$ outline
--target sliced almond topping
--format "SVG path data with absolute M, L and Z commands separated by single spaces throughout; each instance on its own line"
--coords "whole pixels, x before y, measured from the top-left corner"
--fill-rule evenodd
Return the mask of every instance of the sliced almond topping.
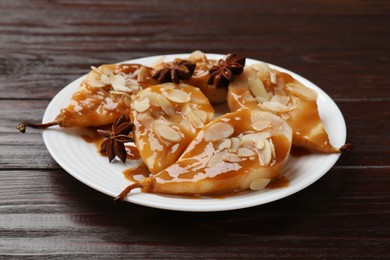
M 196 117 L 195 113 L 190 110 L 188 113 L 188 117 L 191 123 L 195 128 L 199 129 L 203 127 L 204 125 L 203 121 L 197 116 Z
M 258 72 L 262 75 L 266 75 L 270 73 L 271 71 L 270 67 L 267 64 L 263 63 L 257 63 L 250 66 L 253 70 L 254 70 Z
M 241 139 L 239 138 L 233 137 L 232 139 L 231 137 L 232 144 L 230 148 L 227 150 L 230 152 L 236 152 L 241 143 Z
M 267 111 L 279 113 L 284 112 L 288 112 L 295 109 L 297 107 L 291 107 L 283 105 L 277 102 L 274 102 L 266 101 L 261 104 L 258 104 L 258 106 L 262 109 Z
M 110 77 L 106 74 L 101 74 L 100 80 L 105 84 L 107 85 L 111 84 L 111 82 Z
M 235 163 L 241 161 L 241 160 L 236 154 L 232 153 L 227 153 L 223 158 L 224 161 Z
M 222 151 L 223 150 L 227 149 L 231 147 L 232 143 L 230 139 L 226 139 L 220 143 L 218 147 L 218 150 Z
M 260 138 L 256 140 L 256 148 L 260 150 L 262 150 L 264 147 L 264 139 L 260 139 Z
M 251 77 L 249 78 L 248 79 L 248 83 L 249 89 L 254 96 L 257 97 L 266 98 L 268 101 L 268 94 L 264 86 L 264 85 L 260 79 L 255 79 Z
M 148 98 L 146 98 L 140 101 L 136 100 L 134 102 L 134 108 L 137 112 L 141 113 L 146 111 L 150 106 L 150 102 Z
M 271 122 L 269 121 L 258 121 L 253 124 L 253 128 L 258 131 L 261 131 L 267 128 L 271 125 Z
M 276 153 L 274 145 L 272 139 L 268 139 L 268 141 L 270 145 L 271 150 L 272 158 L 276 158 Z
M 276 84 L 277 83 L 277 79 L 276 74 L 275 72 L 270 72 L 270 79 L 272 84 Z
M 192 52 L 189 57 L 190 60 L 201 60 L 205 58 L 206 58 L 205 54 L 202 52 L 198 50 L 197 50 L 193 52 Z
M 273 102 L 277 102 L 283 105 L 287 105 L 289 98 L 288 96 L 284 96 L 276 94 L 271 98 L 271 100 L 269 101 Z
M 251 91 L 244 91 L 246 92 L 242 93 L 241 97 L 243 101 L 247 102 L 251 102 L 255 99 L 254 98 L 250 92 Z M 263 101 L 267 100 L 265 98 L 255 97 L 257 100 L 257 98 L 261 99 L 265 99 Z
M 94 66 L 89 67 L 94 71 L 99 74 L 100 74 L 104 73 L 98 68 Z
M 250 189 L 252 190 L 256 190 L 256 191 L 265 189 L 265 188 L 269 183 L 272 180 L 265 178 L 260 178 L 253 180 L 250 184 Z
M 191 100 L 191 96 L 187 93 L 181 90 L 176 89 L 172 89 L 168 91 L 166 96 L 169 100 L 174 102 L 177 103 L 187 103 Z
M 261 104 L 266 101 L 268 101 L 268 98 L 262 97 L 255 97 L 256 102 Z
M 209 160 L 208 165 L 210 167 L 212 167 L 218 164 L 223 162 L 224 161 L 223 159 L 227 154 L 227 152 L 225 151 L 220 151 L 222 152 L 218 152 L 212 156 L 213 157 Z
M 222 140 L 223 139 L 229 137 L 233 134 L 234 130 L 233 126 L 227 123 L 223 122 L 217 122 L 209 127 L 206 131 L 204 135 L 204 139 L 206 142 Z
M 124 90 L 122 89 L 127 89 L 126 85 L 126 81 L 124 77 L 118 74 L 116 75 L 112 75 L 110 78 L 110 82 L 113 88 L 117 91 Z
M 175 110 L 173 106 L 166 98 L 161 95 L 158 95 L 158 102 L 160 106 L 164 113 L 171 116 L 171 115 L 175 114 Z
M 256 154 L 253 150 L 243 147 L 239 147 L 237 151 L 237 155 L 240 157 L 248 157 L 255 156 Z
M 207 113 L 205 111 L 201 110 L 194 110 L 193 112 L 204 124 L 207 120 Z
M 154 106 L 160 106 L 159 99 L 160 94 L 154 92 L 146 91 L 141 91 L 140 98 L 141 100 L 145 98 L 148 98 L 150 100 L 150 104 Z
M 265 166 L 267 166 L 270 162 L 272 158 L 272 153 L 271 149 L 270 144 L 266 139 L 264 142 L 264 147 L 259 153 L 262 160 L 262 164 Z
M 288 90 L 297 96 L 305 100 L 310 101 L 315 101 L 317 98 L 317 93 L 315 90 L 308 88 L 301 84 L 293 83 L 287 83 L 286 85 Z
M 151 69 L 147 67 L 143 66 L 141 66 L 139 70 L 139 72 L 137 76 L 137 80 L 138 82 L 142 82 L 146 80 L 149 76 L 149 73 Z
M 139 114 L 138 113 L 137 118 L 145 128 L 150 129 L 151 129 L 152 123 L 153 121 L 154 123 L 154 118 L 148 114 Z
M 164 121 L 159 119 L 158 119 L 152 122 L 152 130 L 159 136 L 168 141 L 174 142 L 178 142 L 182 140 L 182 136 L 175 130 Z

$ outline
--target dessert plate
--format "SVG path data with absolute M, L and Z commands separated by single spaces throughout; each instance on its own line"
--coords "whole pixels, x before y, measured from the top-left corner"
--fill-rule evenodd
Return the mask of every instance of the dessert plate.
M 284 198 L 297 192 L 309 186 L 320 178 L 336 163 L 341 154 L 309 154 L 301 157 L 290 157 L 283 171 L 284 176 L 289 180 L 289 186 L 282 188 L 267 189 L 260 191 L 253 191 L 243 192 L 222 198 L 204 197 L 198 198 L 162 195 L 143 193 L 138 190 L 134 190 L 126 197 L 126 201 L 137 204 L 157 208 L 181 211 L 197 211 L 202 212 L 232 210 L 260 205 Z M 109 196 L 115 197 L 132 182 L 124 178 L 123 171 L 131 166 L 119 162 L 109 163 L 106 157 L 99 155 L 95 145 L 84 141 L 81 136 L 83 129 L 67 129 L 55 127 L 43 131 L 43 138 L 48 151 L 57 163 L 70 174 L 83 183 Z M 346 137 L 346 125 L 341 112 L 335 103 L 327 94 L 314 84 L 306 79 L 290 71 L 274 65 L 269 65 L 275 69 L 288 73 L 308 87 L 317 91 L 319 112 L 333 146 L 339 147 L 345 143 Z M 53 121 L 62 108 L 68 104 L 72 96 L 85 76 L 83 76 L 69 84 L 56 95 L 47 107 L 43 118 L 43 122 Z M 149 66 L 164 57 L 167 62 L 177 58 L 188 58 L 189 54 L 172 54 L 174 55 L 156 56 L 126 61 L 126 63 L 137 63 Z M 216 107 L 217 116 L 228 111 L 226 106 Z M 226 56 L 215 54 L 207 54 L 208 59 L 220 59 Z M 250 59 L 246 59 L 247 66 L 260 61 Z

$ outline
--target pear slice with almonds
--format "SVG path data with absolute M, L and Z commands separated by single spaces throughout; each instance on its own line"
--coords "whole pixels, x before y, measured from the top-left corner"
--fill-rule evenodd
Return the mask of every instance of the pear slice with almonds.
M 176 162 L 167 168 L 152 176 L 131 185 L 119 195 L 117 199 L 123 199 L 131 189 L 140 187 L 143 192 L 182 195 L 213 195 L 230 193 L 243 190 L 263 190 L 271 180 L 280 176 L 281 171 L 289 156 L 292 140 L 292 131 L 290 126 L 281 118 L 271 113 L 257 110 L 241 109 L 234 112 L 223 115 L 202 128 Z
M 213 118 L 214 114 L 214 110 L 207 99 L 199 89 L 186 84 L 180 84 L 167 83 L 159 85 L 155 85 L 140 91 L 135 97 L 131 105 L 131 120 L 134 124 L 133 137 L 141 157 L 149 169 L 151 173 L 156 173 L 161 171 L 176 161 L 199 130 Z
M 337 149 L 331 145 L 329 138 L 319 114 L 317 103 L 317 92 L 305 86 L 288 74 L 271 68 L 264 62 L 245 67 L 244 73 L 238 76 L 229 86 L 227 102 L 231 111 L 244 107 L 256 110 L 268 111 L 280 116 L 287 121 L 293 130 L 293 144 L 316 152 L 331 153 L 335 153 L 347 151 L 351 148 L 351 144 L 347 144 Z
M 63 127 L 78 127 L 101 126 L 113 123 L 122 114 L 128 115 L 131 97 L 141 89 L 155 84 L 155 82 L 151 77 L 153 69 L 137 64 L 104 64 L 97 68 L 93 67 L 81 84 L 78 90 L 74 93 L 68 106 L 62 109 L 60 113 L 53 122 L 42 124 L 37 124 L 29 122 L 23 122 L 17 127 L 21 132 L 25 132 L 26 126 L 37 128 L 44 128 L 56 125 Z

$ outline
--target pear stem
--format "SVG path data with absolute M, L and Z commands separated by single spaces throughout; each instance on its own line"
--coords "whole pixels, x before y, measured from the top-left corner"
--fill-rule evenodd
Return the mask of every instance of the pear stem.
M 345 144 L 339 148 L 340 152 L 343 154 L 344 154 L 351 151 L 353 148 L 353 144 L 351 143 L 347 143 Z
M 21 133 L 25 133 L 26 129 L 26 127 L 28 127 L 40 129 L 44 129 L 49 127 L 51 126 L 58 125 L 61 123 L 58 121 L 52 121 L 54 122 L 44 123 L 46 124 L 41 124 L 29 122 L 23 122 L 17 125 L 16 129 L 18 129 Z
M 134 183 L 126 187 L 118 196 L 113 199 L 115 203 L 116 202 L 122 202 L 126 196 L 127 196 L 130 191 L 136 188 L 138 188 L 142 187 L 141 183 L 137 183 L 139 182 L 135 183 Z

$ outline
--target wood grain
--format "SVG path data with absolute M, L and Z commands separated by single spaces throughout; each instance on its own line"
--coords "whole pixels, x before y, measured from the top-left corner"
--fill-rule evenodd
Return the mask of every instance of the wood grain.
M 390 191 L 388 187 L 390 166 L 390 123 L 390 36 L 390 4 L 386 1 L 286 0 L 268 1 L 234 0 L 187 1 L 55 0 L 2 0 L 0 7 L 0 258 L 128 259 L 133 258 L 207 259 L 224 258 L 291 258 L 295 259 L 318 258 L 388 259 L 390 255 Z M 323 178 L 304 190 L 282 200 L 256 207 L 226 212 L 204 213 L 190 213 L 159 210 L 126 203 L 119 205 L 112 203 L 111 198 L 79 182 L 59 167 L 45 148 L 40 130 L 31 130 L 24 135 L 17 132 L 15 127 L 18 122 L 27 119 L 39 122 L 49 102 L 58 91 L 87 72 L 90 66 L 117 62 L 152 55 L 189 52 L 197 49 L 215 53 L 235 52 L 287 68 L 311 80 L 331 96 L 340 108 L 346 120 L 348 131 L 348 141 L 354 144 L 353 152 L 342 157 Z

